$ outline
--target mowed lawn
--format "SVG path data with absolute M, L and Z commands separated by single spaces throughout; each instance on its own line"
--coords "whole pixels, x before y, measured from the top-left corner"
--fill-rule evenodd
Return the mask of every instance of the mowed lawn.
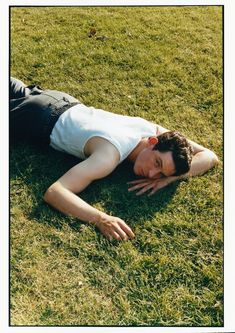
M 125 115 L 140 116 L 170 129 L 176 129 L 191 139 L 215 151 L 221 160 L 220 165 L 203 176 L 172 184 L 151 197 L 143 196 L 139 197 L 127 191 L 127 182 L 134 179 L 131 165 L 125 162 L 110 176 L 94 183 L 81 194 L 82 198 L 99 209 L 124 219 L 136 233 L 134 241 L 122 242 L 109 242 L 92 226 L 73 218 L 62 215 L 44 203 L 42 197 L 48 186 L 79 161 L 73 157 L 53 150 L 18 142 L 10 146 L 10 260 L 10 318 L 11 325 L 49 325 L 196 326 L 223 326 L 223 124 L 222 7 L 217 6 L 184 7 L 11 7 L 11 74 L 29 84 L 35 83 L 45 88 L 62 90 L 73 95 L 88 105 Z

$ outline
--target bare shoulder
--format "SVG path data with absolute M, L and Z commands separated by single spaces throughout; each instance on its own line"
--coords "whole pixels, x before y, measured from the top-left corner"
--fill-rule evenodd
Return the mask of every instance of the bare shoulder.
M 110 142 L 106 139 L 101 137 L 96 136 L 89 139 L 86 144 L 84 150 L 85 155 L 88 157 L 94 154 L 94 153 L 99 155 L 100 154 L 104 159 L 104 155 L 108 154 L 107 157 L 108 159 L 108 157 L 118 161 L 120 160 L 120 156 L 119 152 L 115 146 Z

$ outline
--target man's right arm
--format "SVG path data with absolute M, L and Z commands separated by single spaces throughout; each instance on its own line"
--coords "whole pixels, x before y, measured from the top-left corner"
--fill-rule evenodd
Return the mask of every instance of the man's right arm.
M 135 236 L 129 226 L 122 220 L 120 218 L 111 216 L 93 207 L 76 195 L 86 188 L 93 180 L 103 178 L 112 172 L 116 167 L 118 163 L 118 156 L 115 154 L 109 154 L 109 159 L 107 162 L 107 152 L 103 151 L 98 151 L 93 154 L 87 159 L 72 168 L 53 184 L 49 187 L 44 196 L 44 200 L 49 204 L 63 213 L 78 218 L 83 221 L 95 224 L 108 239 L 126 240 Z

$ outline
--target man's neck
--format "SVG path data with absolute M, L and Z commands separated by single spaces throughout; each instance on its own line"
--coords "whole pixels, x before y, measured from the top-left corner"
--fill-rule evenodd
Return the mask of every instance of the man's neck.
M 134 163 L 135 162 L 138 155 L 142 150 L 148 147 L 148 140 L 147 138 L 143 138 L 130 154 L 128 155 L 127 159 Z

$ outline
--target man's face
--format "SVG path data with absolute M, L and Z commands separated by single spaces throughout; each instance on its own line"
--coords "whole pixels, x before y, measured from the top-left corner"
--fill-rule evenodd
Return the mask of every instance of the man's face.
M 161 152 L 157 150 L 153 150 L 153 146 L 149 146 L 149 147 L 142 150 L 138 155 L 134 164 L 134 173 L 139 176 L 146 178 L 150 178 L 154 179 L 159 178 L 163 176 L 171 176 L 176 172 L 175 167 L 171 151 Z

